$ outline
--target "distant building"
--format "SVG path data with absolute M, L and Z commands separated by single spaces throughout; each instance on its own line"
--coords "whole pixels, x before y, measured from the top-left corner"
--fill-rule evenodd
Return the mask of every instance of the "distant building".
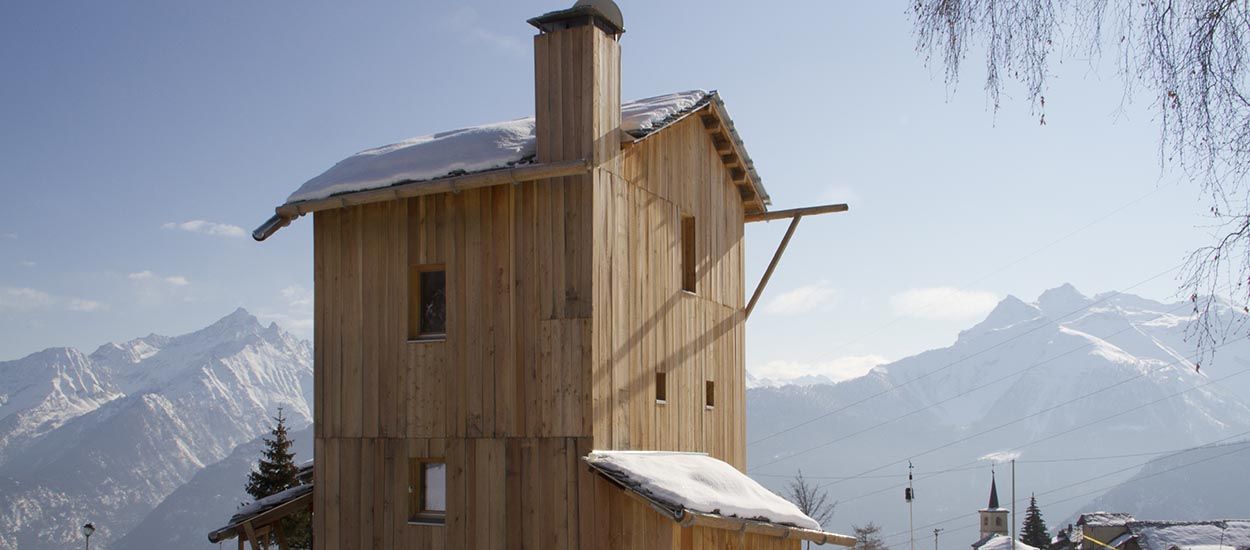
M 979 510 L 980 522 L 980 538 L 970 546 L 975 550 L 991 550 L 1004 541 L 991 541 L 995 537 L 1007 537 L 1009 530 L 1009 509 L 1000 507 L 996 487 L 996 481 L 992 472 L 989 500 L 987 507 Z M 1034 548 L 1019 542 L 1016 547 L 1029 549 Z M 1010 540 L 1008 536 L 1006 543 L 1010 549 Z
M 1096 512 L 1079 516 L 1076 530 L 1069 535 L 1078 550 L 1250 550 L 1250 520 L 1164 521 L 1139 521 L 1128 514 L 1118 513 Z

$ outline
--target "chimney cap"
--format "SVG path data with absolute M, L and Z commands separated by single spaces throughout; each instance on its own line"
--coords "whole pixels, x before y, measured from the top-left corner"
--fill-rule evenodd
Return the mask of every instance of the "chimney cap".
M 548 32 L 592 23 L 598 25 L 606 32 L 616 35 L 624 33 L 623 17 L 619 8 L 613 0 L 578 0 L 571 8 L 549 12 L 540 16 L 528 20 L 529 23 L 537 28 L 542 32 Z

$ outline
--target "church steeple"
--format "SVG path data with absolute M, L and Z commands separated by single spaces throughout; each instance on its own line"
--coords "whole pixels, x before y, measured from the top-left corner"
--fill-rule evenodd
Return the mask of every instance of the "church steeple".
M 999 508 L 999 502 L 997 493 L 996 488 L 996 482 L 994 477 L 994 473 L 992 472 L 991 486 L 989 500 L 987 508 L 990 509 L 995 509 Z
M 1010 511 L 1001 507 L 997 493 L 996 480 L 992 469 L 991 474 L 991 484 L 988 504 L 986 508 L 979 510 L 981 543 L 996 535 L 1007 535 L 1009 527 L 1008 515 Z

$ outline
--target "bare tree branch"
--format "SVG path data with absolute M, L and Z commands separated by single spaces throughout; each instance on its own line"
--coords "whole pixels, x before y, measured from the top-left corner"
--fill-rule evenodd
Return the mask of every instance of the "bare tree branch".
M 1243 333 L 1238 316 L 1218 314 L 1229 309 L 1216 291 L 1226 286 L 1238 302 L 1250 302 L 1250 187 L 1245 184 L 1250 165 L 1250 102 L 1246 88 L 1246 50 L 1250 34 L 1250 0 L 914 0 L 911 6 L 917 48 L 931 63 L 940 58 L 948 86 L 953 89 L 961 74 L 961 63 L 974 45 L 984 49 L 986 60 L 985 92 L 995 111 L 999 108 L 1005 79 L 1021 84 L 1034 111 L 1045 124 L 1045 95 L 1051 60 L 1060 37 L 1097 60 L 1108 46 L 1113 47 L 1126 101 L 1140 89 L 1149 95 L 1160 126 L 1160 165 L 1178 167 L 1197 184 L 1218 224 L 1209 244 L 1190 253 L 1180 280 L 1180 291 L 1194 303 L 1195 318 L 1187 335 L 1198 345 L 1200 361 L 1209 357 L 1218 342 Z

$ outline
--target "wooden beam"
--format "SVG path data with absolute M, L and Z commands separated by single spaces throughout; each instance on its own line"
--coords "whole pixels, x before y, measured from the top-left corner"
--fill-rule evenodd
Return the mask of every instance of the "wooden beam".
M 684 526 L 702 526 L 721 530 L 738 531 L 782 538 L 796 538 L 802 540 L 807 540 L 821 544 L 832 544 L 850 547 L 855 547 L 856 539 L 850 536 L 810 529 L 782 525 L 770 523 L 689 511 L 687 509 L 679 523 Z
M 763 276 L 752 296 L 745 311 L 745 318 L 749 318 L 751 313 L 758 301 L 796 229 L 803 215 L 795 215 L 792 220 L 781 242 Z
M 714 115 L 703 115 L 701 120 L 706 130 L 710 132 L 717 133 L 721 131 L 722 125 L 720 118 Z
M 744 222 L 748 223 L 781 219 L 796 218 L 800 216 L 806 216 L 830 213 L 845 212 L 849 210 L 848 204 L 828 204 L 830 205 L 815 206 L 768 212 L 756 214 L 750 214 L 744 217 Z

